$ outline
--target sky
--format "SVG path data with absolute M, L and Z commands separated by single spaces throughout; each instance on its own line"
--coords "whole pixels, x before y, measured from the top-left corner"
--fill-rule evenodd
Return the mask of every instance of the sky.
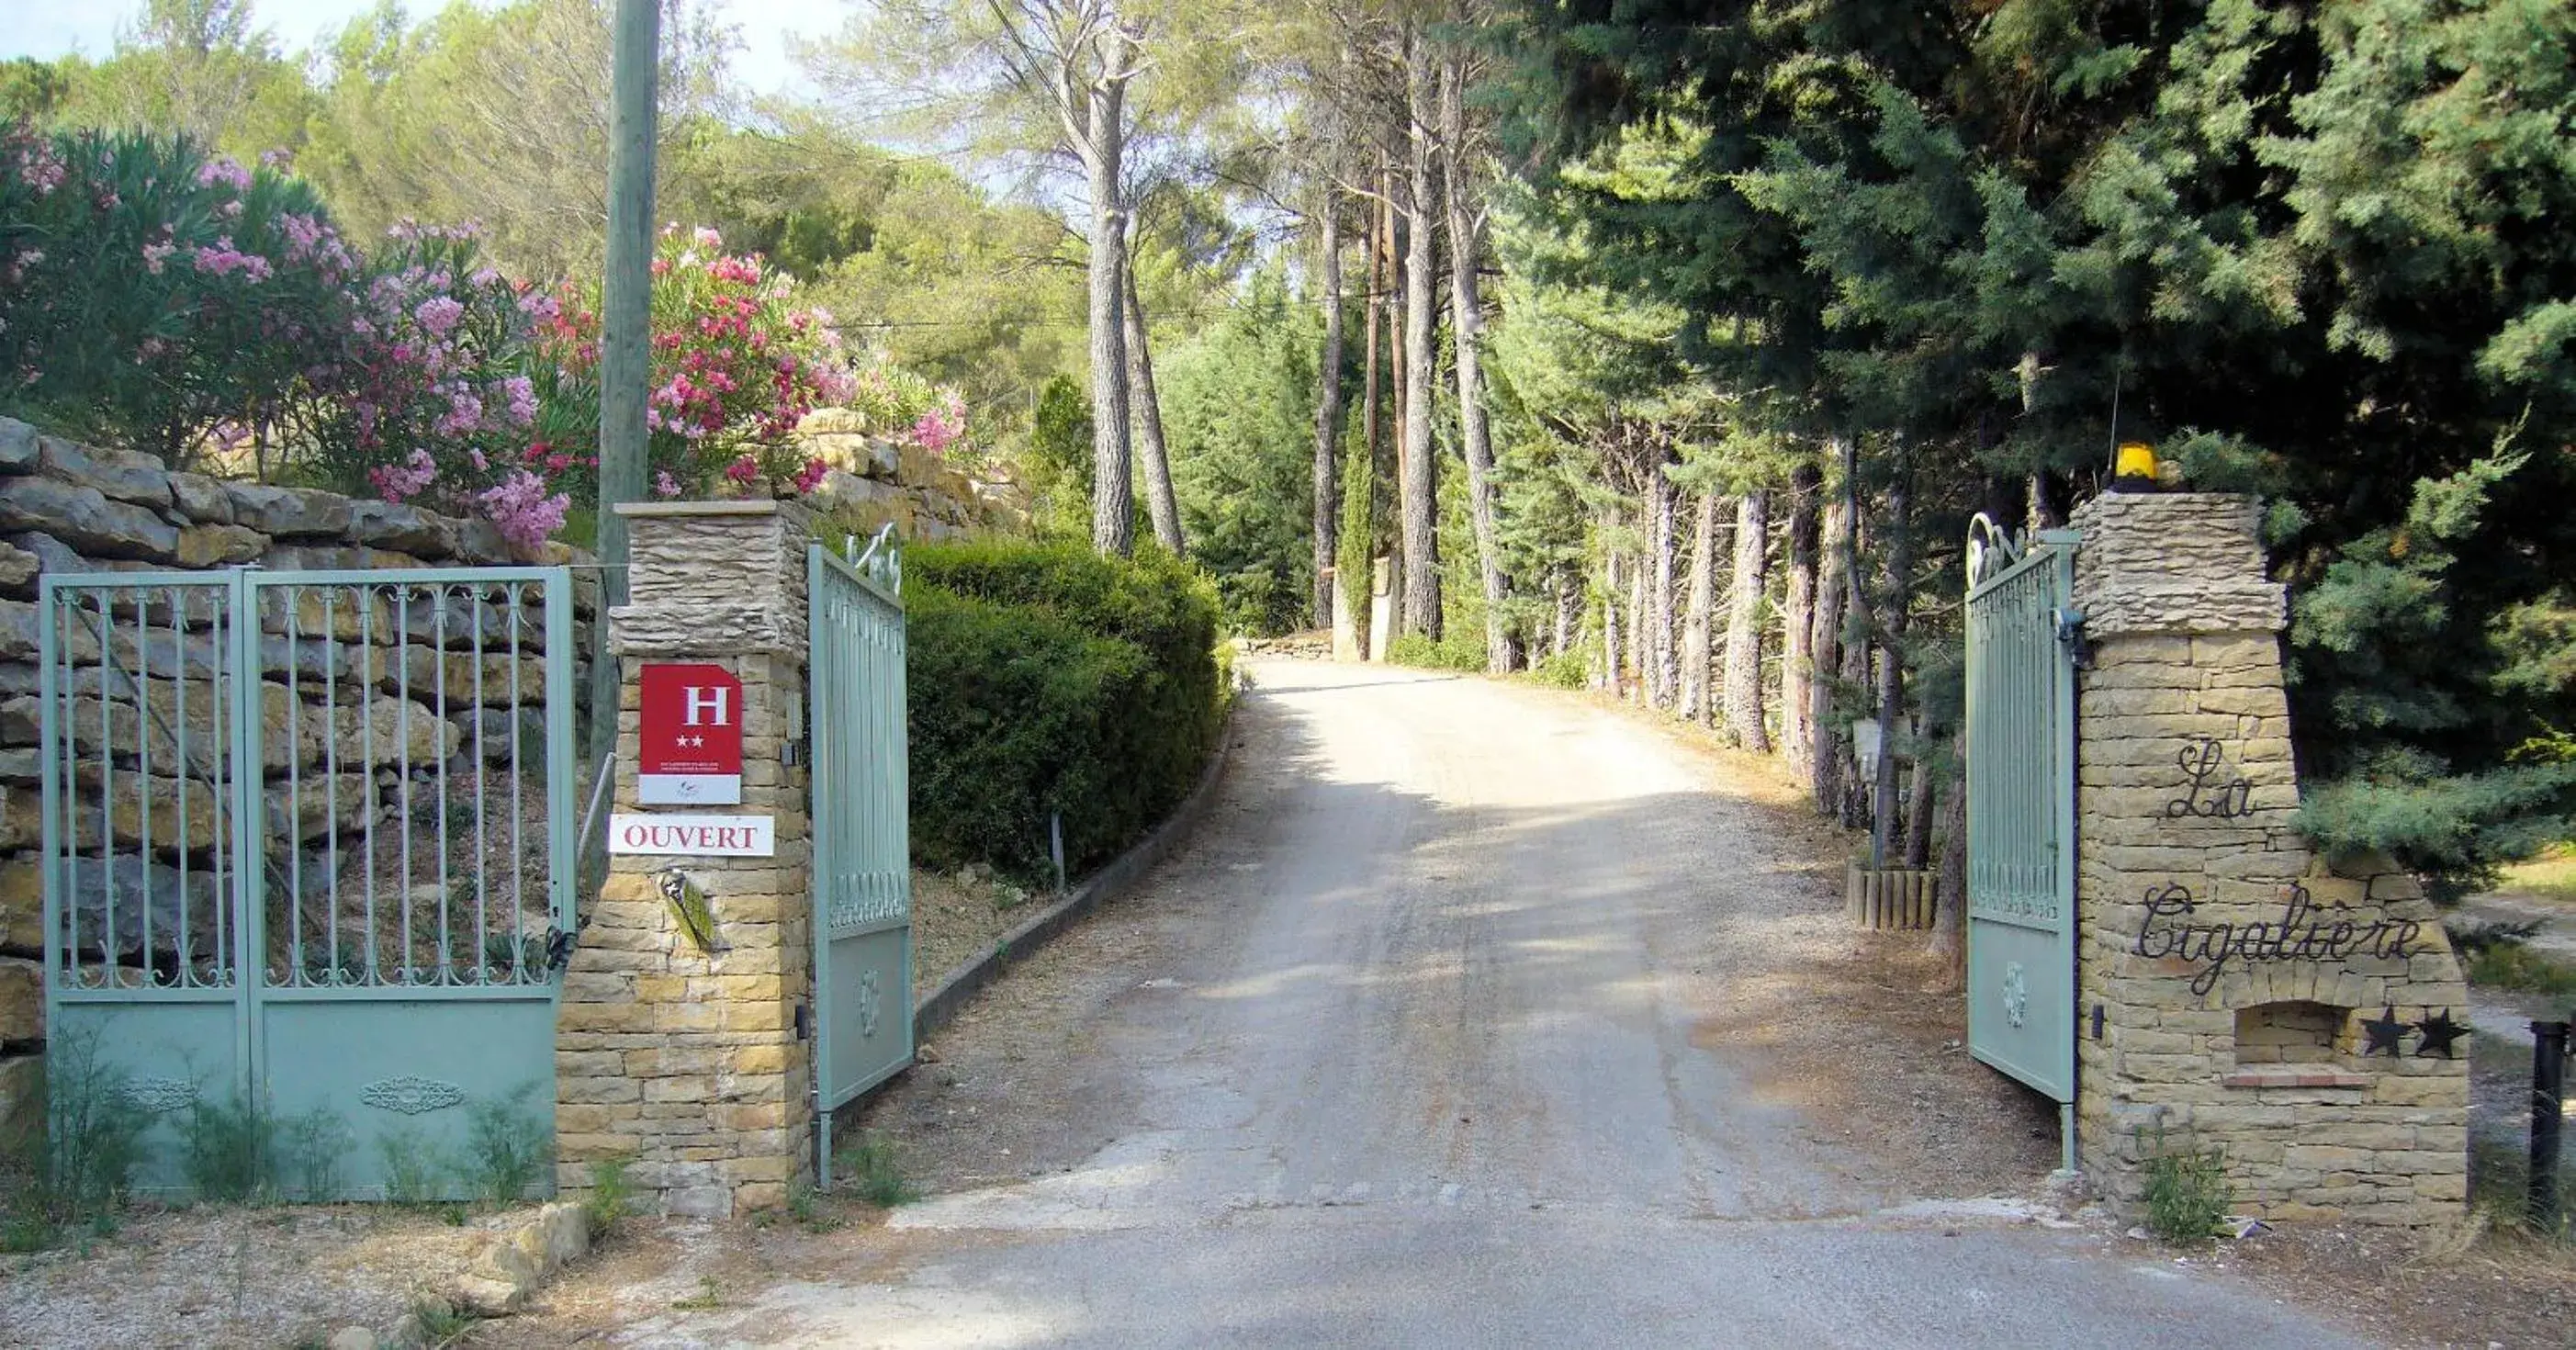
M 786 49 L 789 34 L 816 36 L 839 28 L 847 9 L 844 0 L 711 0 L 711 7 L 738 29 L 743 45 L 731 58 L 734 75 L 756 93 L 778 93 L 798 87 L 801 80 Z M 145 8 L 141 0 L 0 0 L 0 60 L 26 55 L 50 60 L 76 51 L 93 59 L 110 54 L 119 26 L 131 26 Z M 352 18 L 373 8 L 375 0 L 250 0 L 254 25 L 274 31 L 282 48 L 290 52 L 311 48 L 322 34 L 336 31 Z M 410 0 L 404 8 L 416 20 L 440 8 L 445 0 Z

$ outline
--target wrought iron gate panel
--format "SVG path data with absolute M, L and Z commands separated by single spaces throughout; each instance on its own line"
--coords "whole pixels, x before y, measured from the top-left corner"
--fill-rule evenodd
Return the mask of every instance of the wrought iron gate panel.
M 818 1181 L 830 1182 L 832 1112 L 909 1065 L 914 1056 L 904 610 L 900 600 L 900 561 L 883 538 L 854 566 L 816 544 L 809 549 L 809 729 L 812 743 L 815 1071 Z
M 137 1186 L 167 1193 L 190 1189 L 179 1146 L 188 1123 L 220 1110 L 251 1123 L 273 1152 L 270 1184 L 309 1198 L 469 1198 L 479 1185 L 462 1161 L 477 1126 L 536 1145 L 551 1139 L 558 956 L 572 924 L 572 626 L 570 574 L 560 567 L 46 576 L 40 589 L 41 739 L 49 1045 L 153 1118 Z
M 2075 777 L 2074 663 L 2062 634 L 2071 592 L 2076 534 L 2048 530 L 2025 557 L 1992 535 L 1971 545 L 1971 585 L 1967 600 L 1968 980 L 1969 1049 L 1978 1058 L 2063 1104 L 2074 1098 L 2076 1034 Z

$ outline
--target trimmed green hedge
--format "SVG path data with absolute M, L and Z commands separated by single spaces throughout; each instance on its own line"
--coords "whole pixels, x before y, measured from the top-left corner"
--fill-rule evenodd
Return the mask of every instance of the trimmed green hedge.
M 1100 557 L 1079 546 L 982 540 L 913 546 L 905 551 L 913 853 L 922 865 L 945 868 L 980 860 L 1025 876 L 1047 867 L 1049 816 L 1062 812 L 1068 869 L 1078 874 L 1137 840 L 1189 792 L 1213 747 L 1222 709 L 1215 601 L 1205 582 L 1180 563 L 1156 552 L 1128 560 Z

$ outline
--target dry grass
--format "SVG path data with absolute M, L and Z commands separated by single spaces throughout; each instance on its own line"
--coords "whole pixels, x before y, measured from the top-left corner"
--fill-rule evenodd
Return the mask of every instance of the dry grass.
M 2541 856 L 2506 869 L 2497 890 L 2528 895 L 2555 903 L 2576 907 L 2576 844 L 2563 844 L 2544 852 Z

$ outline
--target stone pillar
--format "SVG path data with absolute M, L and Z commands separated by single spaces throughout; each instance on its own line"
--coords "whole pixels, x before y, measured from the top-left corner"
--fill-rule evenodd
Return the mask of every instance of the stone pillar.
M 2286 622 L 2285 592 L 2267 579 L 2254 500 L 2226 494 L 2107 494 L 2079 509 L 2075 593 L 2094 658 L 2078 684 L 2079 1135 L 2081 1168 L 2117 1210 L 2138 1210 L 2156 1148 L 2221 1152 L 2239 1211 L 2270 1219 L 2325 1219 L 2420 1227 L 2457 1217 L 2466 1199 L 2467 1039 L 2445 1035 L 2467 1019 L 2465 984 L 2436 915 L 2412 879 L 2379 857 L 2322 860 L 2292 825 L 2299 800 L 2278 636 Z
M 630 603 L 612 612 L 613 648 L 622 666 L 615 809 L 649 812 L 637 799 L 639 676 L 646 661 L 700 661 L 728 668 L 743 682 L 744 777 L 741 805 L 698 810 L 774 817 L 776 854 L 766 858 L 614 855 L 566 973 L 557 1039 L 559 1187 L 570 1194 L 586 1190 L 599 1160 L 623 1157 L 642 1204 L 668 1213 L 715 1217 L 785 1203 L 791 1187 L 812 1181 L 809 1050 L 797 1013 L 811 998 L 808 771 L 785 752 L 805 737 L 808 513 L 795 503 L 739 501 L 631 504 L 617 508 L 632 521 Z M 704 893 L 713 949 L 702 952 L 659 883 L 673 869 Z

